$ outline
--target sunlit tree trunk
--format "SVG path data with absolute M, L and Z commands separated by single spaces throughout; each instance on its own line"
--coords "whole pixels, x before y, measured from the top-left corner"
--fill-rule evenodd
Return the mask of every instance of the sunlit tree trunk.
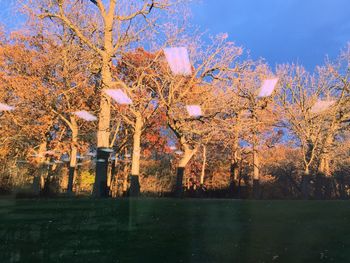
M 310 197 L 310 191 L 311 193 L 310 184 L 311 179 L 310 170 L 310 166 L 312 162 L 314 157 L 314 152 L 313 154 L 314 148 L 314 146 L 311 140 L 310 139 L 307 143 L 306 153 L 304 159 L 304 173 L 302 176 L 301 188 L 302 194 L 303 199 L 309 199 Z
M 103 150 L 109 147 L 110 133 L 110 100 L 103 91 L 105 89 L 111 87 L 112 81 L 111 67 L 112 61 L 109 55 L 103 56 L 102 77 L 102 87 L 100 105 L 99 119 L 97 137 L 97 159 L 100 162 L 96 162 L 96 173 L 94 187 L 94 195 L 97 197 L 107 197 L 108 195 L 107 183 L 108 163 L 109 153 Z
M 76 177 L 77 154 L 78 134 L 78 126 L 75 117 L 71 116 L 70 121 L 71 121 L 71 125 L 70 127 L 72 132 L 71 151 L 70 156 L 69 173 L 68 182 L 67 193 L 72 195 L 73 191 L 73 187 L 74 181 Z
M 188 144 L 184 143 L 182 145 L 184 151 L 182 156 L 180 160 L 177 168 L 176 183 L 175 189 L 175 193 L 177 197 L 181 197 L 183 193 L 183 179 L 185 174 L 185 170 L 186 166 L 191 159 L 194 154 L 195 154 L 196 150 L 197 149 L 191 149 L 191 148 Z
M 200 185 L 203 186 L 204 184 L 205 172 L 207 161 L 207 152 L 206 147 L 207 146 L 203 145 L 203 159 L 201 172 L 200 181 Z
M 310 195 L 310 173 L 309 168 L 307 165 L 304 170 L 304 174 L 302 176 L 302 180 L 301 187 L 303 199 L 309 199 Z
M 330 168 L 330 161 L 328 155 L 328 153 L 325 157 L 324 155 L 324 172 L 323 172 L 325 176 L 324 180 L 325 186 L 325 199 L 331 199 L 334 194 L 335 190 L 335 184 L 334 179 L 332 176 Z
M 252 152 L 253 156 L 253 198 L 256 199 L 260 199 L 260 162 L 259 158 L 258 141 L 259 143 L 258 132 L 257 127 L 254 127 L 253 134 Z M 255 111 L 252 112 L 252 117 L 255 125 L 257 125 L 258 119 L 257 115 Z
M 102 58 L 101 82 L 102 88 L 101 93 L 99 117 L 97 137 L 97 160 L 102 160 L 96 163 L 96 172 L 94 188 L 94 195 L 97 197 L 107 197 L 109 192 L 107 188 L 108 160 L 110 154 L 102 150 L 104 148 L 108 148 L 110 144 L 110 99 L 104 92 L 105 89 L 112 88 L 113 84 L 112 71 L 112 59 L 114 55 L 113 37 L 114 15 L 114 10 L 116 5 L 116 1 L 112 1 L 109 7 L 109 11 L 103 14 L 104 26 L 104 38 Z
M 136 118 L 133 137 L 133 144 L 132 165 L 131 169 L 130 188 L 130 196 L 138 196 L 140 193 L 139 172 L 140 174 L 140 165 L 141 143 L 141 136 L 143 123 L 142 122 L 142 118 L 140 114 L 136 116 Z
M 33 180 L 33 190 L 35 194 L 40 194 L 44 187 L 45 183 L 45 176 L 47 173 L 47 168 L 45 164 L 45 157 L 40 155 L 47 150 L 47 145 L 46 141 L 44 142 L 42 142 L 39 147 L 39 151 L 40 157 L 39 155 L 36 159 L 36 161 L 38 165 L 38 172 L 35 176 Z
M 332 134 L 328 134 L 324 142 L 320 156 L 320 159 L 318 167 L 318 172 L 325 176 L 326 177 L 331 177 L 330 162 L 330 158 L 329 149 L 332 143 L 333 143 Z
M 122 193 L 123 196 L 126 196 L 128 191 L 128 185 L 129 171 L 129 167 L 128 163 L 124 162 L 126 161 L 126 158 L 124 158 L 123 178 Z M 128 150 L 125 146 L 124 155 L 125 156 L 129 155 L 128 154 Z M 128 131 L 126 128 L 125 132 L 125 136 L 128 136 Z
M 253 148 L 253 195 L 254 199 L 259 199 L 260 197 L 260 166 L 259 153 L 256 145 L 254 143 Z
M 239 170 L 239 143 L 238 132 L 237 128 L 234 132 L 234 135 L 232 149 L 232 153 L 230 169 L 230 191 L 233 195 L 236 190 L 237 182 L 238 182 Z
M 128 187 L 128 182 L 129 172 L 129 168 L 127 164 L 124 165 L 123 174 L 123 187 L 122 185 L 123 196 L 126 196 L 127 195 Z
M 332 143 L 332 138 L 331 134 L 328 134 L 323 146 L 322 152 L 320 156 L 320 159 L 318 167 L 318 172 L 319 176 L 322 176 L 322 183 L 323 181 L 322 187 L 323 185 L 325 189 L 324 196 L 322 196 L 326 199 L 331 199 L 334 191 L 335 190 L 333 186 L 334 184 L 330 168 L 330 163 L 329 148 Z

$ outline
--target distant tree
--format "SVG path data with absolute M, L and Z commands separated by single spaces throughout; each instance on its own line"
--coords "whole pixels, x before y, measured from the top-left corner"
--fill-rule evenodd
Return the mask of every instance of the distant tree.
M 131 99 L 133 103 L 126 110 L 124 106 L 118 107 L 121 118 L 132 130 L 133 134 L 132 159 L 130 189 L 130 196 L 138 196 L 140 192 L 140 184 L 139 180 L 140 168 L 141 146 L 141 138 L 143 130 L 147 129 L 151 123 L 149 120 L 157 113 L 159 106 L 156 90 L 158 85 L 160 85 L 160 80 L 158 64 L 159 54 L 153 54 L 142 49 L 137 49 L 137 50 L 123 54 L 116 68 L 116 74 L 128 87 L 125 91 Z
M 274 109 L 274 94 L 267 97 L 259 97 L 258 94 L 264 80 L 268 79 L 273 77 L 272 73 L 266 64 L 260 61 L 250 61 L 248 60 L 237 66 L 232 79 L 232 85 L 233 101 L 237 101 L 237 105 L 232 107 L 233 113 L 230 114 L 229 123 L 232 122 L 232 128 L 233 146 L 231 167 L 232 179 L 231 183 L 237 180 L 238 166 L 239 159 L 238 157 L 239 141 L 251 144 L 252 164 L 253 194 L 254 198 L 260 198 L 260 150 L 266 139 L 266 134 L 271 134 L 273 129 L 273 125 L 276 121 L 277 113 Z
M 278 73 L 281 77 L 282 92 L 280 100 L 283 107 L 283 121 L 286 127 L 290 129 L 297 139 L 302 151 L 304 171 L 302 178 L 302 194 L 304 198 L 308 198 L 313 195 L 310 186 L 310 177 L 312 174 L 312 167 L 315 174 L 317 170 L 328 177 L 330 176 L 329 163 L 329 156 L 328 152 L 336 137 L 339 133 L 342 123 L 347 117 L 343 110 L 348 87 L 341 78 L 334 78 L 338 75 L 333 65 L 329 64 L 324 67 L 319 67 L 314 74 L 308 73 L 303 67 L 294 65 L 286 65 L 278 67 Z M 320 197 L 319 189 L 316 189 L 316 195 Z M 331 104 L 323 106 L 322 101 Z
M 215 118 L 222 110 L 225 105 L 221 105 L 217 103 L 218 99 L 215 95 L 218 90 L 216 87 L 222 87 L 219 83 L 224 81 L 225 77 L 229 71 L 231 63 L 241 54 L 241 49 L 225 41 L 226 37 L 222 35 L 214 39 L 212 44 L 205 48 L 200 45 L 199 39 L 187 38 L 184 42 L 189 48 L 191 61 L 194 66 L 192 75 L 188 76 L 181 76 L 173 75 L 169 70 L 164 76 L 164 82 L 158 89 L 160 101 L 165 110 L 168 128 L 175 134 L 181 147 L 183 154 L 178 164 L 176 190 L 177 195 L 182 195 L 182 184 L 185 168 L 193 156 L 198 150 L 204 138 L 208 137 L 217 127 L 215 124 Z M 200 105 L 204 116 L 193 117 L 189 116 L 186 110 L 186 105 Z

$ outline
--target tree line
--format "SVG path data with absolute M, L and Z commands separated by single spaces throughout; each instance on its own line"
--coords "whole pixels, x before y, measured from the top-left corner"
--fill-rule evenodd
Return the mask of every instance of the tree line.
M 187 2 L 164 0 L 159 1 L 95 0 L 86 1 L 66 0 L 27 0 L 18 2 L 18 8 L 26 21 L 24 28 L 9 33 L 4 28 L 0 34 L 0 102 L 15 109 L 0 111 L 0 188 L 3 193 L 13 192 L 39 195 L 64 193 L 69 195 L 87 193 L 96 197 L 153 195 L 160 196 L 174 195 L 181 196 L 255 198 L 314 198 L 319 199 L 346 198 L 350 195 L 349 104 L 350 46 L 341 51 L 337 59 L 327 59 L 312 72 L 297 64 L 278 65 L 273 70 L 263 59 L 254 60 L 240 47 L 229 41 L 225 33 L 206 40 L 207 36 L 189 24 Z M 167 47 L 185 47 L 189 54 L 190 64 L 189 74 L 174 74 L 165 53 Z M 270 79 L 278 81 L 271 95 L 259 96 L 263 82 Z M 132 103 L 117 103 L 107 92 L 111 90 L 120 90 Z M 202 111 L 199 116 L 191 116 L 186 109 L 190 105 L 198 105 Z M 78 112 L 97 117 L 95 122 L 84 120 Z

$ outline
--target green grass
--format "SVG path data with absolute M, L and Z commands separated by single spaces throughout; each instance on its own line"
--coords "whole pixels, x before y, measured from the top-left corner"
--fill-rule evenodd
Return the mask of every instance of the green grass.
M 36 262 L 148 262 L 287 262 L 350 262 L 350 202 L 340 201 L 246 201 L 224 200 L 177 200 L 173 199 L 103 200 L 78 199 L 74 200 L 22 200 L 0 199 L 0 262 Z

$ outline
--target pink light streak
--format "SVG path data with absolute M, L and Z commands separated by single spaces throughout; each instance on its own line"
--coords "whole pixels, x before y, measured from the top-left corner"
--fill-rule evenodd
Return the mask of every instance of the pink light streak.
M 329 109 L 335 102 L 334 100 L 329 101 L 325 101 L 319 100 L 312 106 L 311 111 L 311 113 L 320 113 Z
M 264 80 L 263 84 L 260 90 L 258 97 L 269 97 L 273 92 L 276 86 L 279 79 L 277 78 L 273 78 L 275 79 L 270 79 Z
M 164 53 L 171 70 L 174 75 L 190 75 L 192 74 L 192 70 L 191 66 L 187 49 L 184 47 L 174 47 L 170 48 L 166 48 L 164 49 Z
M 201 107 L 198 105 L 187 105 L 186 108 L 188 112 L 189 115 L 193 117 L 198 117 L 202 116 L 202 114 Z
M 106 88 L 105 93 L 113 99 L 118 103 L 122 105 L 128 105 L 132 104 L 132 100 L 120 89 L 107 89 Z
M 83 119 L 87 121 L 96 121 L 97 119 L 97 117 L 88 112 L 84 110 L 82 111 L 78 111 L 74 112 L 75 115 L 82 119 Z
M 0 111 L 11 111 L 15 109 L 15 107 L 7 105 L 8 104 L 0 103 Z

